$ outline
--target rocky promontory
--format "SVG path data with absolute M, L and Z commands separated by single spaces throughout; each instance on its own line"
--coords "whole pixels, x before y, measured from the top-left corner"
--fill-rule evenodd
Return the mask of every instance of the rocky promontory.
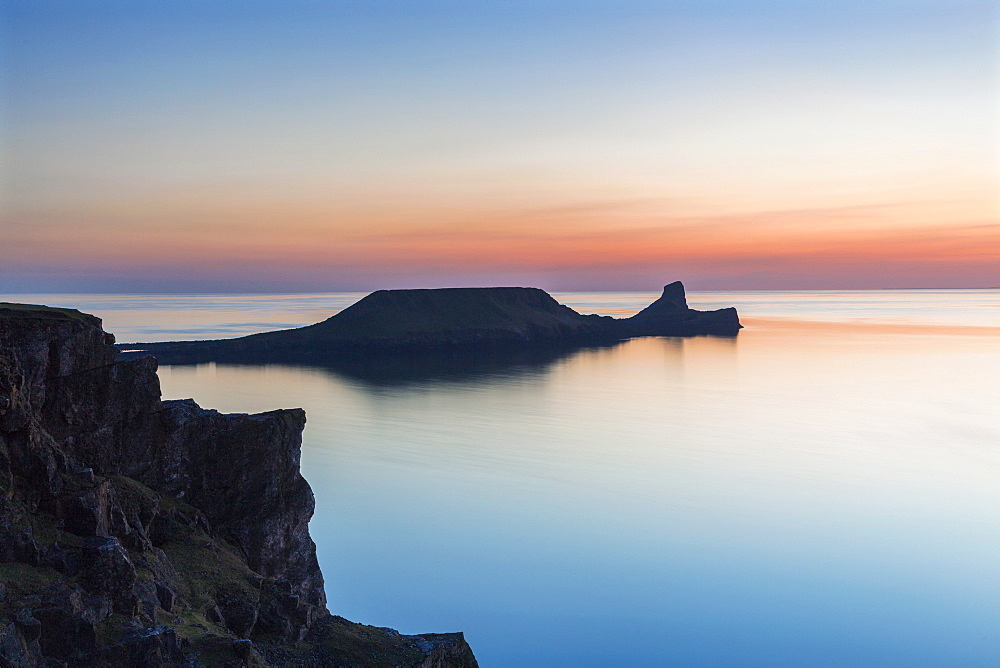
M 322 577 L 307 526 L 314 507 L 312 492 L 298 469 L 305 414 L 298 409 L 232 416 L 201 408 L 191 400 L 161 401 L 154 357 L 120 360 L 111 335 L 104 332 L 99 319 L 73 310 L 0 303 L 0 567 L 0 666 L 428 666 L 477 666 L 461 633 L 406 636 L 387 629 L 355 624 L 327 612 Z
M 306 327 L 255 334 L 234 339 L 202 341 L 127 344 L 124 348 L 132 355 L 150 353 L 165 363 L 289 361 L 294 362 L 327 362 L 364 354 L 421 352 L 430 350 L 545 347 L 603 344 L 639 336 L 735 335 L 742 326 L 734 307 L 704 312 L 688 308 L 683 284 L 676 282 L 666 285 L 660 298 L 635 316 L 621 319 L 605 316 L 580 314 L 540 289 L 515 287 L 378 290 L 328 319 Z

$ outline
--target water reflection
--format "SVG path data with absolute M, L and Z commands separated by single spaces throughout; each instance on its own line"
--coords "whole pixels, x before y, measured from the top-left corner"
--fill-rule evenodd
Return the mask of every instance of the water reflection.
M 412 632 L 463 629 L 484 666 L 735 665 L 995 665 L 1000 657 L 1000 567 L 996 558 L 1000 480 L 1000 337 L 966 328 L 760 322 L 732 338 L 636 339 L 611 347 L 564 351 L 526 359 L 426 359 L 408 366 L 397 360 L 335 367 L 206 365 L 160 369 L 167 397 L 195 396 L 202 405 L 230 412 L 302 406 L 308 415 L 301 462 L 318 500 L 312 524 L 332 610 L 347 617 Z
M 627 343 L 633 346 L 632 356 L 653 356 L 660 360 L 681 365 L 686 350 L 696 350 L 712 355 L 735 354 L 738 334 L 730 336 L 709 335 L 694 337 L 649 337 L 612 343 L 582 346 L 576 345 L 550 345 L 525 348 L 426 350 L 403 353 L 352 354 L 302 360 L 294 358 L 225 365 L 236 368 L 286 367 L 322 371 L 344 381 L 373 388 L 399 388 L 409 386 L 492 382 L 521 377 L 542 376 L 558 365 L 580 356 L 596 360 L 615 359 L 614 350 Z M 165 366 L 179 369 L 186 367 L 207 367 L 206 363 L 180 364 L 173 363 Z
M 323 363 L 310 365 L 344 379 L 375 388 L 384 387 L 401 387 L 410 385 L 478 383 L 524 376 L 539 376 L 545 374 L 553 365 L 587 350 L 611 349 L 620 344 L 609 344 L 605 346 L 589 346 L 585 348 L 570 346 L 551 346 L 520 349 L 482 350 L 424 351 L 414 354 L 357 355 L 327 360 Z

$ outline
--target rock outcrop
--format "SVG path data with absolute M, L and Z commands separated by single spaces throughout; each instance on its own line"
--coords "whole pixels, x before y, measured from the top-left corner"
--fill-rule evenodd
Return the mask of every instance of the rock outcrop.
M 620 321 L 631 336 L 689 336 L 703 334 L 732 335 L 741 328 L 736 308 L 727 308 L 710 311 L 700 311 L 688 308 L 684 286 L 679 280 L 664 287 L 662 295 L 649 306 L 630 318 Z
M 699 312 L 688 307 L 681 282 L 667 285 L 661 298 L 632 318 L 620 319 L 596 315 L 582 315 L 538 288 L 455 288 L 376 291 L 323 322 L 301 328 L 256 334 L 229 340 L 127 344 L 129 354 L 151 353 L 165 363 L 193 363 L 211 361 L 252 362 L 259 361 L 322 362 L 354 357 L 360 354 L 414 352 L 445 349 L 498 348 L 598 345 L 638 336 L 687 336 L 703 334 L 735 335 L 741 327 L 735 308 Z
M 313 511 L 313 495 L 299 471 L 300 441 L 306 415 L 298 408 L 253 415 L 225 415 L 198 407 L 193 401 L 161 401 L 154 358 L 117 361 L 117 349 L 97 318 L 68 309 L 0 304 L 0 557 L 0 666 L 302 665 L 307 666 L 476 666 L 475 658 L 460 633 L 408 636 L 330 616 L 308 523 Z

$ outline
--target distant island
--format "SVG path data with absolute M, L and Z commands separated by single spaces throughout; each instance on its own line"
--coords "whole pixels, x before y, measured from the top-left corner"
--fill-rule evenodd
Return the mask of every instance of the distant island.
M 735 307 L 703 312 L 688 307 L 683 284 L 678 281 L 665 286 L 661 297 L 631 318 L 583 315 L 560 303 L 542 289 L 515 287 L 378 290 L 328 319 L 309 326 L 221 340 L 124 344 L 119 347 L 129 356 L 152 354 L 164 363 L 233 362 L 274 361 L 319 361 L 354 354 L 468 348 L 500 348 L 607 343 L 640 336 L 734 335 L 742 328 Z

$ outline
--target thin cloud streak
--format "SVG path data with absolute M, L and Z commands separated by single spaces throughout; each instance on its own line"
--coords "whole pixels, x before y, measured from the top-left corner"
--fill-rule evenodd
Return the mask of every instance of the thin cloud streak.
M 613 230 L 555 231 L 547 229 L 490 232 L 479 229 L 429 229 L 402 235 L 360 234 L 351 239 L 337 238 L 326 242 L 309 236 L 275 240 L 255 237 L 236 239 L 120 239 L 113 245 L 96 245 L 83 255 L 74 239 L 53 240 L 44 263 L 19 255 L 6 264 L 2 272 L 39 272 L 55 258 L 64 270 L 98 276 L 111 264 L 120 277 L 158 276 L 167 281 L 179 272 L 211 282 L 238 282 L 248 274 L 268 276 L 277 285 L 305 285 L 330 290 L 385 286 L 386 280 L 425 283 L 433 277 L 453 283 L 478 283 L 482 276 L 539 277 L 562 289 L 572 289 L 574 280 L 588 283 L 599 277 L 611 289 L 645 289 L 673 275 L 697 276 L 702 283 L 725 288 L 724 281 L 756 282 L 758 287 L 816 287 L 816 281 L 832 287 L 838 275 L 856 287 L 925 287 L 939 282 L 954 287 L 988 286 L 1000 283 L 1000 237 L 996 223 L 974 221 L 946 228 L 844 229 L 830 224 L 799 227 L 789 223 L 796 217 L 743 216 L 673 221 L 663 226 Z

